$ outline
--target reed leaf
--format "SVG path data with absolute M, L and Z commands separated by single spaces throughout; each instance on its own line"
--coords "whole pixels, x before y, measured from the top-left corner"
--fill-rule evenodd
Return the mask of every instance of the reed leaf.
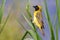
M 33 30 L 30 30 L 26 31 L 26 32 L 22 38 L 22 40 L 24 40 L 25 36 L 28 34 L 35 40 L 37 40 L 37 38 L 36 34 Z
M 30 12 L 30 0 L 27 0 L 28 4 L 27 2 L 26 9 L 27 13 L 29 18 L 30 18 L 31 20 L 32 16 Z
M 6 0 L 2 0 L 2 4 L 0 8 L 0 25 L 1 23 L 2 17 L 4 12 L 4 8 L 5 6 Z
M 60 9 L 59 4 L 59 0 L 56 0 L 56 8 L 58 19 L 58 23 L 60 24 Z M 60 27 L 60 25 L 58 26 Z
M 21 40 L 25 40 L 24 39 L 28 33 L 28 32 L 27 30 L 21 39 Z
M 38 40 L 37 39 L 36 33 L 32 30 L 28 30 L 29 34 L 31 35 L 34 40 Z
M 54 33 L 53 26 L 50 19 L 50 15 L 49 14 L 47 5 L 46 0 L 44 0 L 45 8 L 44 12 L 46 12 L 45 15 L 48 21 L 49 27 L 50 28 L 51 40 L 55 40 Z
M 10 13 L 9 13 L 3 25 L 2 24 L 2 28 L 0 30 L 0 34 L 1 34 L 7 22 L 10 15 Z
M 56 39 L 54 40 L 58 40 L 58 23 L 56 23 Z
M 58 19 L 58 23 L 55 25 L 57 25 L 56 28 L 56 40 L 58 40 L 58 28 L 60 25 L 60 9 L 59 4 L 59 0 L 56 0 L 56 11 Z
M 23 15 L 23 16 L 32 29 L 34 30 L 34 28 L 30 21 L 29 21 L 25 15 Z
M 19 21 L 18 20 L 17 18 L 16 20 L 20 25 L 23 29 L 27 31 L 23 24 Z

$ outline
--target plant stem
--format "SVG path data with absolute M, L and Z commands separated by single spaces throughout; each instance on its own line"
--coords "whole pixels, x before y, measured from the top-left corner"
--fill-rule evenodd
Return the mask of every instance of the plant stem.
M 34 28 L 35 34 L 36 32 L 37 40 L 43 40 L 41 38 L 38 34 L 35 26 L 32 22 L 32 19 L 31 22 Z

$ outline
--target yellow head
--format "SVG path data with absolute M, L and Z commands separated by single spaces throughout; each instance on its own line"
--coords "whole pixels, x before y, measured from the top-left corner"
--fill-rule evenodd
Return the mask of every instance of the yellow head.
M 36 8 L 35 9 L 35 11 L 39 11 L 38 10 L 42 11 L 42 7 L 38 5 L 32 7 Z

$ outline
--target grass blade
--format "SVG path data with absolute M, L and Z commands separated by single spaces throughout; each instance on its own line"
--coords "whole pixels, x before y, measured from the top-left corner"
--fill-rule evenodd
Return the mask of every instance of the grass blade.
M 22 38 L 22 40 L 24 40 L 25 36 L 27 36 L 28 33 L 34 40 L 37 40 L 36 34 L 33 30 L 30 30 L 26 31 L 26 32 Z
M 25 36 L 29 33 L 28 32 L 27 30 L 26 32 L 22 38 L 21 40 L 24 40 Z
M 50 28 L 51 40 L 55 40 L 54 33 L 53 27 L 50 19 L 50 15 L 49 14 L 47 5 L 46 0 L 44 0 L 45 8 L 44 12 L 45 11 L 46 12 L 45 15 L 48 21 L 49 27 Z
M 56 25 L 56 40 L 58 40 L 58 22 Z
M 23 16 L 27 22 L 31 27 L 34 31 L 34 28 L 30 21 L 29 21 L 25 15 L 23 15 Z
M 0 9 L 0 25 L 1 23 L 1 22 L 3 14 L 1 8 Z
M 56 12 L 57 10 L 56 14 L 57 12 L 58 22 L 56 28 L 56 40 L 58 40 L 58 28 L 60 25 L 60 9 L 59 4 L 59 0 L 56 0 Z
M 36 33 L 32 30 L 28 30 L 29 34 L 33 37 L 31 38 L 34 38 L 34 40 L 38 40 L 37 39 Z
M 0 25 L 1 23 L 2 17 L 4 12 L 4 8 L 6 1 L 7 0 L 2 0 L 2 4 L 0 10 Z
M 10 13 L 9 13 L 3 25 L 2 26 L 1 31 L 0 29 L 0 34 L 1 34 L 5 26 L 10 15 Z
M 32 20 L 31 23 L 33 25 L 35 33 L 36 33 L 37 39 L 38 40 L 42 40 L 42 39 L 37 32 L 35 25 L 32 23 Z
M 30 0 L 27 0 L 28 2 L 26 6 L 26 10 L 28 15 L 31 20 L 32 16 L 30 12 Z
M 56 0 L 56 8 L 58 19 L 59 25 L 60 23 L 60 9 L 59 4 L 59 0 Z
M 23 29 L 27 31 L 21 22 L 16 19 L 19 24 L 20 24 Z

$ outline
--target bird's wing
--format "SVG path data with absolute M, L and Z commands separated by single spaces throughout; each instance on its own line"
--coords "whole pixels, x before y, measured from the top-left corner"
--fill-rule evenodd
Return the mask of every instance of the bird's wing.
M 42 13 L 41 12 L 37 12 L 36 17 L 38 21 L 42 21 L 43 17 L 42 18 Z
M 42 25 L 41 29 L 42 28 L 44 28 L 43 17 L 42 18 L 42 13 L 38 12 L 36 15 L 36 16 L 38 23 Z

